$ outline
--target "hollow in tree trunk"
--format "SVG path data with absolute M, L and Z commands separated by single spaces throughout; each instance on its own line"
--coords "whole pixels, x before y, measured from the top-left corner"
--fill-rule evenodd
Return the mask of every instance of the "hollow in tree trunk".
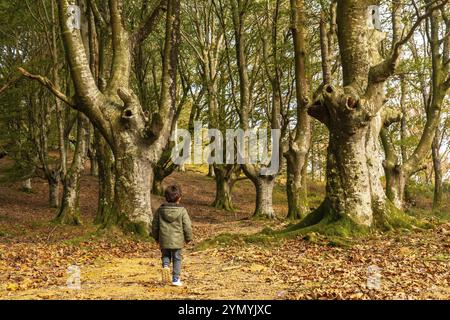
M 389 229 L 400 225 L 405 226 L 410 224 L 411 220 L 394 206 L 387 198 L 381 183 L 383 169 L 379 153 L 380 146 L 378 139 L 382 124 L 381 109 L 375 106 L 383 102 L 375 98 L 371 101 L 354 97 L 351 89 L 340 90 L 329 85 L 323 89 L 320 105 L 326 107 L 326 112 L 321 114 L 317 112 L 316 104 L 309 110 L 310 114 L 324 122 L 329 130 L 329 143 L 327 155 L 326 182 L 326 196 L 321 206 L 302 220 L 296 228 L 302 228 L 310 226 L 325 227 L 344 235 L 354 232 L 359 232 L 365 227 L 378 227 L 384 229 Z M 373 117 L 373 110 L 379 111 Z M 328 225 L 334 224 L 334 230 Z

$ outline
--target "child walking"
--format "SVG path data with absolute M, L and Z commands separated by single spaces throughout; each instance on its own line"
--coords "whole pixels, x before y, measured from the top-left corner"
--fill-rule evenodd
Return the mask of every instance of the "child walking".
M 176 185 L 171 185 L 165 189 L 165 196 L 167 203 L 162 204 L 155 213 L 152 225 L 152 234 L 157 243 L 159 243 L 162 255 L 162 280 L 165 284 L 170 282 L 170 261 L 173 266 L 172 279 L 172 285 L 177 286 L 183 286 L 180 279 L 182 256 L 182 249 L 185 243 L 192 241 L 192 231 L 191 222 L 187 210 L 179 204 L 182 196 L 181 188 Z

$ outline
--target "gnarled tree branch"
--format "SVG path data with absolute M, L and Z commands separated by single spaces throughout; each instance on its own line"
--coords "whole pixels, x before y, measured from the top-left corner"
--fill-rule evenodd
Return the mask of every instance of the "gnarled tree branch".
M 37 81 L 49 89 L 52 94 L 70 106 L 74 108 L 76 108 L 76 104 L 73 98 L 66 96 L 65 94 L 58 90 L 56 86 L 47 78 L 43 76 L 39 75 L 32 74 L 20 67 L 17 69 L 25 76 L 29 78 Z

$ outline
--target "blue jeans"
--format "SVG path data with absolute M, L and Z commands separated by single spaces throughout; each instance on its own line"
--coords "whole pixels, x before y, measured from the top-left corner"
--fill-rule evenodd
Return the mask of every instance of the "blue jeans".
M 179 278 L 181 273 L 182 251 L 182 249 L 161 249 L 162 257 L 162 266 L 165 267 L 169 267 L 169 266 L 172 261 L 173 267 L 173 271 L 172 273 L 174 278 Z

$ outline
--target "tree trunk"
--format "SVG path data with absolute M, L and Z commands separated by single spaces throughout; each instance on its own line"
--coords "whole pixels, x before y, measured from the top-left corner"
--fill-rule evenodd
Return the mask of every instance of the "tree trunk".
M 97 156 L 95 153 L 90 159 L 90 174 L 93 176 L 98 176 L 99 172 L 98 165 L 99 167 L 98 162 Z
M 235 209 L 233 205 L 231 193 L 232 193 L 232 188 L 239 174 L 240 170 L 239 166 L 233 165 L 213 165 L 215 175 L 216 189 L 215 199 L 212 206 L 218 209 L 229 211 L 234 211 Z
M 49 203 L 50 207 L 58 208 L 60 202 L 59 199 L 59 182 L 60 180 L 58 171 L 52 170 L 50 175 L 47 177 L 49 188 Z
M 287 169 L 287 180 L 286 184 L 288 207 L 288 212 L 287 219 L 300 219 L 306 216 L 309 210 L 307 199 L 307 187 L 306 178 L 307 158 L 305 154 L 290 152 L 292 150 L 289 150 L 286 155 Z
M 79 202 L 80 186 L 80 181 L 85 165 L 87 154 L 87 144 L 88 138 L 87 125 L 89 124 L 87 118 L 80 113 L 78 116 L 77 141 L 76 146 L 71 166 L 64 179 L 63 184 L 63 191 L 62 202 L 55 220 L 61 224 L 76 225 L 81 225 Z
M 385 37 L 384 33 L 377 30 L 367 30 L 367 4 L 354 0 L 339 0 L 337 4 L 337 30 L 342 69 L 342 88 L 337 88 L 326 84 L 307 112 L 326 125 L 329 131 L 329 141 L 327 157 L 327 179 L 325 200 L 319 208 L 302 220 L 296 228 L 312 226 L 327 233 L 331 232 L 346 235 L 374 226 L 384 228 L 409 225 L 411 221 L 387 199 L 381 181 L 383 171 L 379 154 L 379 138 L 381 129 L 384 124 L 382 115 L 385 96 L 385 82 L 394 73 L 400 54 L 400 44 L 396 43 L 385 60 L 380 56 L 379 44 Z
M 155 175 L 154 177 L 152 189 L 152 194 L 160 196 L 164 196 L 164 192 L 163 181 L 159 175 Z
M 287 217 L 290 219 L 297 219 L 302 218 L 308 213 L 307 192 L 307 155 L 310 147 L 311 137 L 311 130 L 310 119 L 307 113 L 307 109 L 309 100 L 309 92 L 308 83 L 306 75 L 306 54 L 304 29 L 305 25 L 304 13 L 303 9 L 304 5 L 304 0 L 291 0 L 292 20 L 292 27 L 291 31 L 293 36 L 295 67 L 295 71 L 297 112 L 297 123 L 294 141 L 289 141 L 289 149 L 284 155 L 287 162 L 287 184 L 286 184 L 288 203 L 288 213 Z
M 22 183 L 22 185 L 21 190 L 26 193 L 31 193 L 32 191 L 31 178 L 29 178 L 25 180 Z
M 86 136 L 87 142 L 86 140 L 87 148 L 87 154 L 89 158 L 90 164 L 90 175 L 97 177 L 99 173 L 99 168 L 97 151 L 95 145 L 95 140 L 93 144 L 92 142 L 91 144 L 91 139 L 92 133 L 95 137 L 97 131 L 90 123 L 89 127 L 88 132 Z
M 102 214 L 104 219 L 103 226 L 118 225 L 124 230 L 138 233 L 142 235 L 148 235 L 148 228 L 152 219 L 150 197 L 153 175 L 152 165 L 157 163 L 168 140 L 176 108 L 176 93 L 178 52 L 180 40 L 180 0 L 165 0 L 166 21 L 165 26 L 165 36 L 162 55 L 161 89 L 157 111 L 151 115 L 145 113 L 136 96 L 130 89 L 131 50 L 136 44 L 136 34 L 130 36 L 123 24 L 122 1 L 108 0 L 109 14 L 108 22 L 99 20 L 99 24 L 105 23 L 105 27 L 111 35 L 111 44 L 112 50 L 109 79 L 105 84 L 93 76 L 84 41 L 85 30 L 74 29 L 69 20 L 69 0 L 58 0 L 59 21 L 63 43 L 75 93 L 75 99 L 64 94 L 54 85 L 40 76 L 32 75 L 23 70 L 23 74 L 42 83 L 56 96 L 73 108 L 87 116 L 94 126 L 98 129 L 113 151 L 115 183 L 114 188 L 114 199 L 112 207 L 103 207 L 108 210 Z M 57 180 L 50 177 L 49 181 L 51 202 L 57 202 Z M 144 24 L 144 31 L 150 33 L 151 26 Z M 140 41 L 148 37 L 147 33 Z M 99 72 L 101 77 L 104 72 Z
M 255 217 L 259 217 L 272 219 L 275 218 L 275 213 L 273 207 L 272 200 L 272 196 L 274 185 L 275 179 L 270 176 L 265 177 L 260 177 L 256 178 L 254 182 L 256 189 L 256 205 L 255 210 L 253 216 Z
M 213 165 L 209 165 L 208 168 L 208 172 L 207 176 L 209 177 L 213 177 L 215 176 L 215 172 L 214 167 Z
M 106 225 L 118 225 L 124 230 L 133 233 L 144 235 L 148 234 L 148 227 L 152 221 L 151 194 L 153 178 L 153 170 L 151 164 L 151 158 L 140 150 L 134 150 L 134 148 L 129 148 L 119 153 L 115 153 L 115 175 L 116 177 L 114 191 L 114 201 L 111 214 L 107 218 Z
M 438 210 L 442 207 L 443 187 L 442 189 L 443 179 L 441 161 L 439 154 L 439 136 L 437 132 L 433 140 L 432 149 L 433 166 L 434 172 L 434 187 L 433 206 L 433 210 Z
M 405 197 L 406 183 L 409 177 L 409 175 L 405 173 L 401 166 L 395 166 L 388 168 L 385 167 L 386 187 L 386 193 L 388 198 L 397 208 L 402 209 L 404 206 Z
M 99 224 L 105 224 L 109 213 L 111 212 L 114 199 L 114 188 L 115 182 L 114 169 L 114 158 L 110 147 L 97 130 L 95 136 L 95 145 L 99 168 L 98 182 L 99 190 L 99 195 L 97 211 L 94 223 Z
M 370 130 L 377 131 L 372 127 L 366 127 L 355 129 L 354 135 L 342 134 L 342 130 L 340 126 L 336 126 L 330 130 L 330 140 L 328 150 L 327 177 L 327 197 L 330 202 L 331 211 L 341 216 L 346 216 L 358 224 L 362 225 L 371 226 L 374 219 L 374 211 L 383 210 L 385 196 L 380 179 L 381 176 L 380 167 L 376 165 L 378 155 L 370 153 L 374 150 L 366 148 L 374 142 L 376 143 L 378 135 L 376 133 L 374 141 L 370 141 Z M 375 125 L 374 121 L 371 126 Z

